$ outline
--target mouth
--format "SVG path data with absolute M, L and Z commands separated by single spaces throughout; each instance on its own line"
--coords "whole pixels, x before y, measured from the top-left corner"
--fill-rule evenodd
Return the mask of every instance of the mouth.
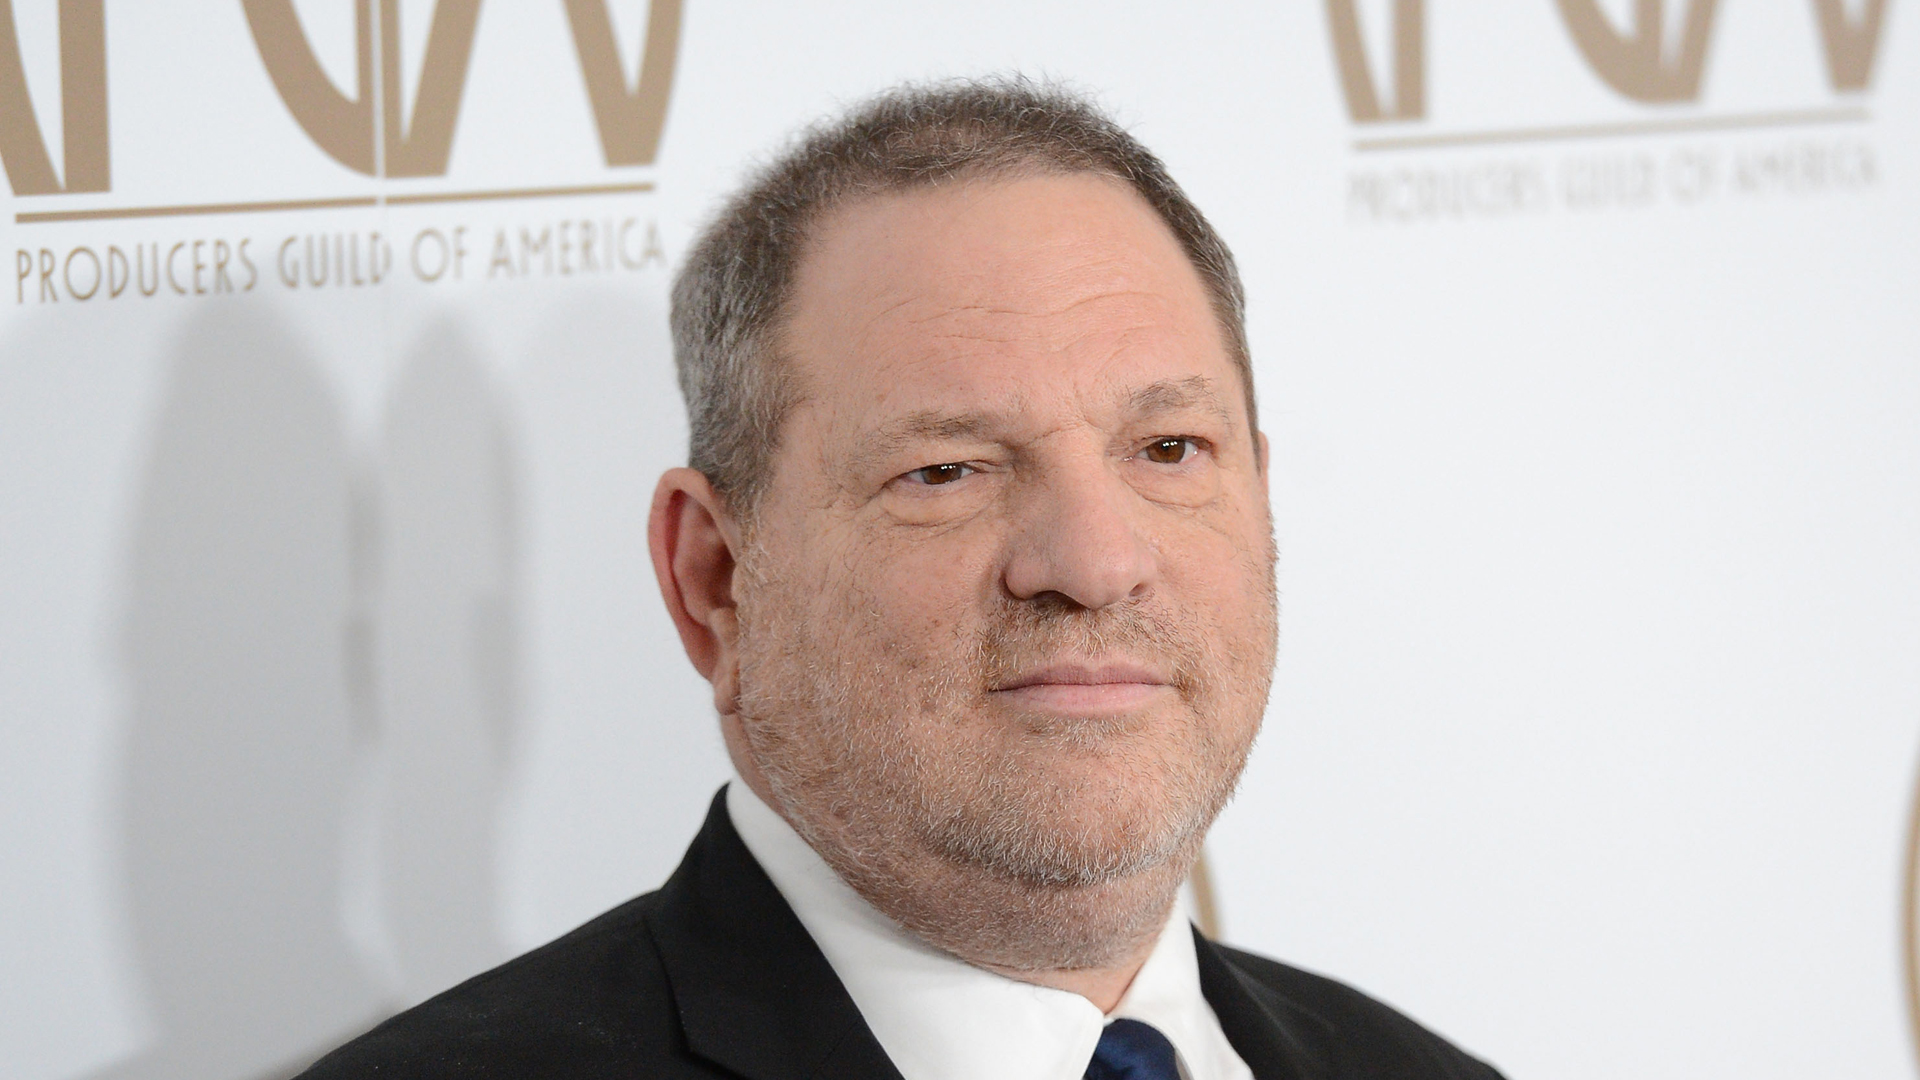
M 1153 666 L 1131 662 L 1108 663 L 1058 663 L 1026 670 L 989 688 L 993 697 L 1027 708 L 1066 713 L 1112 713 L 1139 708 L 1172 689 L 1169 674 Z

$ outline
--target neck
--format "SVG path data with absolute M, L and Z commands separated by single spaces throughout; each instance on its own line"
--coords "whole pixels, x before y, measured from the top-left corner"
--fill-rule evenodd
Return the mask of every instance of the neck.
M 1137 953 L 1122 964 L 1098 968 L 1031 971 L 981 964 L 977 966 L 1015 980 L 1078 994 L 1086 998 L 1104 1014 L 1112 1012 L 1119 1004 L 1157 942 L 1157 938 L 1147 941 Z
M 866 867 L 852 865 L 835 868 L 867 901 L 927 943 L 973 965 L 1019 981 L 1080 994 L 1105 1014 L 1117 1007 L 1165 929 L 1181 877 L 1177 867 L 1163 867 L 1114 882 L 1083 888 L 1039 887 L 945 864 L 937 867 L 922 864 L 911 888 L 900 887 L 886 870 L 860 880 Z

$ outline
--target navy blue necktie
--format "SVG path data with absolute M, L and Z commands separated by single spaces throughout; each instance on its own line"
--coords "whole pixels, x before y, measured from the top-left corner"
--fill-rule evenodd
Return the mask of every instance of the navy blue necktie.
M 1106 1025 L 1084 1076 L 1086 1080 L 1179 1080 L 1175 1051 L 1169 1040 L 1151 1025 L 1133 1019 L 1117 1019 Z

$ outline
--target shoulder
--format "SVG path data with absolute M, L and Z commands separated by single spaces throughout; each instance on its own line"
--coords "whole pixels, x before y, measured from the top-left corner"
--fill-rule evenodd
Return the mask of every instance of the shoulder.
M 1210 947 L 1264 1007 L 1266 1012 L 1282 1022 L 1307 1053 L 1324 1063 L 1326 1075 L 1335 1078 L 1365 1078 L 1375 1080 L 1502 1080 L 1498 1072 L 1399 1011 L 1342 982 L 1244 951 L 1216 944 Z
M 482 974 L 388 1020 L 319 1060 L 300 1080 L 332 1080 L 394 1074 L 414 1080 L 477 1076 L 539 1076 L 557 1078 L 622 1074 L 698 1077 L 714 1075 L 684 1053 L 663 963 L 646 925 L 647 912 L 658 902 L 659 893 L 650 893 L 612 910 L 556 940 Z

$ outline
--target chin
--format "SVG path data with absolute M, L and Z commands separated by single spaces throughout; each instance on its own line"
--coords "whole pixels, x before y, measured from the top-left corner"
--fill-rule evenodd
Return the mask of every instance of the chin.
M 1146 873 L 1167 864 L 1191 860 L 1223 799 L 1169 782 L 1166 778 L 1074 761 L 1049 768 L 1002 772 L 938 801 L 946 810 L 922 820 L 922 839 L 943 858 L 1013 881 L 1044 888 L 1087 888 Z
M 878 904 L 921 937 L 976 964 L 1014 970 L 1079 970 L 1107 967 L 1134 956 L 1159 933 L 1198 849 L 1198 841 L 1169 857 L 1157 859 L 1131 873 L 1078 882 L 1044 881 L 949 863 L 947 873 L 930 874 L 909 886 L 917 895 L 905 896 L 904 882 L 888 882 L 891 902 Z

